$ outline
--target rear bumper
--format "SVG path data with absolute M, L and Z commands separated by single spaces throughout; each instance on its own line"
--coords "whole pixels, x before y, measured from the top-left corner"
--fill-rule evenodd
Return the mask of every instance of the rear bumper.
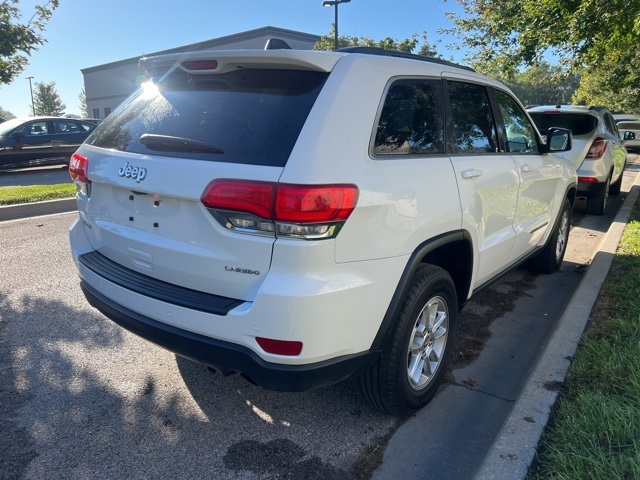
M 604 182 L 584 182 L 578 181 L 578 190 L 577 197 L 588 197 L 597 196 L 601 194 L 605 191 L 606 183 Z
M 120 305 L 104 296 L 82 279 L 81 287 L 89 303 L 117 324 L 137 335 L 181 356 L 203 364 L 225 374 L 238 373 L 259 386 L 269 390 L 298 392 L 335 384 L 358 375 L 366 369 L 380 354 L 376 351 L 368 351 L 357 354 L 343 356 L 315 363 L 299 365 L 284 365 L 265 361 L 247 347 L 205 336 L 162 323 L 132 311 Z

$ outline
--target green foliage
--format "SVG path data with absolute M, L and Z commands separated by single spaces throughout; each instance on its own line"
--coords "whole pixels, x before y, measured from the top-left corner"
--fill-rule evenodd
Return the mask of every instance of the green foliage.
M 428 43 L 427 33 L 423 31 L 421 43 L 418 39 L 418 35 L 414 33 L 411 37 L 401 40 L 394 39 L 390 37 L 377 41 L 367 37 L 338 36 L 338 48 L 352 47 L 357 46 L 376 47 L 386 49 L 435 57 L 439 56 L 436 49 L 436 45 Z M 333 50 L 335 41 L 335 25 L 333 25 L 330 34 L 322 35 L 320 41 L 315 44 L 314 50 Z M 417 52 L 414 51 L 418 48 Z
M 638 56 L 640 40 L 640 3 L 636 0 L 522 0 L 517 2 L 497 0 L 457 0 L 463 5 L 464 11 L 463 15 L 449 14 L 456 26 L 446 31 L 460 38 L 462 42 L 455 47 L 471 50 L 475 64 L 497 64 L 502 73 L 509 78 L 520 65 L 534 65 L 540 63 L 547 52 L 551 51 L 560 58 L 560 64 L 580 73 L 585 83 L 578 97 L 589 103 L 620 104 L 631 104 L 638 106 L 637 102 L 624 98 L 640 89 L 640 75 L 638 67 Z M 607 102 L 598 101 L 598 93 L 607 94 Z
M 11 112 L 0 107 L 0 117 L 2 117 L 6 119 L 7 120 L 14 118 L 15 118 L 15 115 L 11 113 Z
M 517 71 L 509 78 L 503 78 L 499 72 L 487 72 L 480 66 L 474 65 L 477 71 L 501 79 L 516 95 L 524 105 L 537 105 L 570 104 L 574 95 L 580 84 L 580 76 L 575 73 L 570 73 L 557 65 L 553 65 L 545 60 L 522 71 Z
M 63 115 L 66 108 L 66 106 L 62 101 L 55 88 L 55 81 L 48 84 L 41 82 L 36 82 L 34 92 L 34 109 L 36 115 L 44 115 L 59 116 Z
M 23 71 L 28 62 L 27 57 L 46 41 L 41 34 L 44 30 L 53 12 L 58 6 L 60 0 L 49 0 L 33 7 L 35 11 L 29 20 L 25 22 L 22 21 L 22 14 L 18 6 L 20 0 L 2 0 L 0 4 L 0 84 L 10 84 L 14 78 Z
M 78 97 L 79 98 L 80 104 L 79 106 L 80 110 L 80 115 L 85 118 L 88 117 L 87 107 L 86 100 L 86 95 L 84 87 Z

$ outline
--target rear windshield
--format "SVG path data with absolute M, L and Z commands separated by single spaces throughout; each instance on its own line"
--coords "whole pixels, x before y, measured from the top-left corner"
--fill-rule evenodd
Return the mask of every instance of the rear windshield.
M 625 130 L 640 130 L 640 122 L 621 122 L 619 123 L 618 124 L 618 128 L 620 131 Z
M 156 85 L 149 82 L 106 119 L 88 140 L 89 145 L 129 152 L 233 163 L 278 166 L 285 165 L 306 119 L 327 77 L 328 73 L 285 70 L 245 69 L 217 75 L 191 75 L 181 71 L 175 71 Z M 139 139 L 147 133 L 142 143 Z
M 539 131 L 544 135 L 549 128 L 554 127 L 564 128 L 570 130 L 573 135 L 586 135 L 593 131 L 597 125 L 597 118 L 588 114 L 549 113 L 529 112 Z

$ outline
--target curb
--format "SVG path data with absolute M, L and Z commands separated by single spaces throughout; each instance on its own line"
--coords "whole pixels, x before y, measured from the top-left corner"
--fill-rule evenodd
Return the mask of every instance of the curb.
M 0 206 L 0 222 L 5 221 L 59 213 L 71 212 L 77 210 L 77 201 L 75 197 L 63 199 L 46 201 L 14 205 Z
M 557 386 L 563 384 L 571 362 L 582 336 L 591 312 L 614 257 L 620 240 L 640 191 L 640 172 L 636 177 L 634 183 L 594 257 L 585 275 L 570 301 L 532 372 L 527 383 L 476 475 L 474 480 L 517 479 L 524 479 L 534 459 L 540 439 L 545 429 L 559 394 Z

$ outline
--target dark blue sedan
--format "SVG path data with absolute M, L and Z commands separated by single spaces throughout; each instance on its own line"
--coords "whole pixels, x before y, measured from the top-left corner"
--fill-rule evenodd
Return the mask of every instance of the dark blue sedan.
M 95 124 L 74 119 L 57 117 L 30 117 L 26 118 L 9 120 L 0 124 L 0 168 L 20 168 L 52 164 L 68 164 L 70 157 L 96 127 Z

